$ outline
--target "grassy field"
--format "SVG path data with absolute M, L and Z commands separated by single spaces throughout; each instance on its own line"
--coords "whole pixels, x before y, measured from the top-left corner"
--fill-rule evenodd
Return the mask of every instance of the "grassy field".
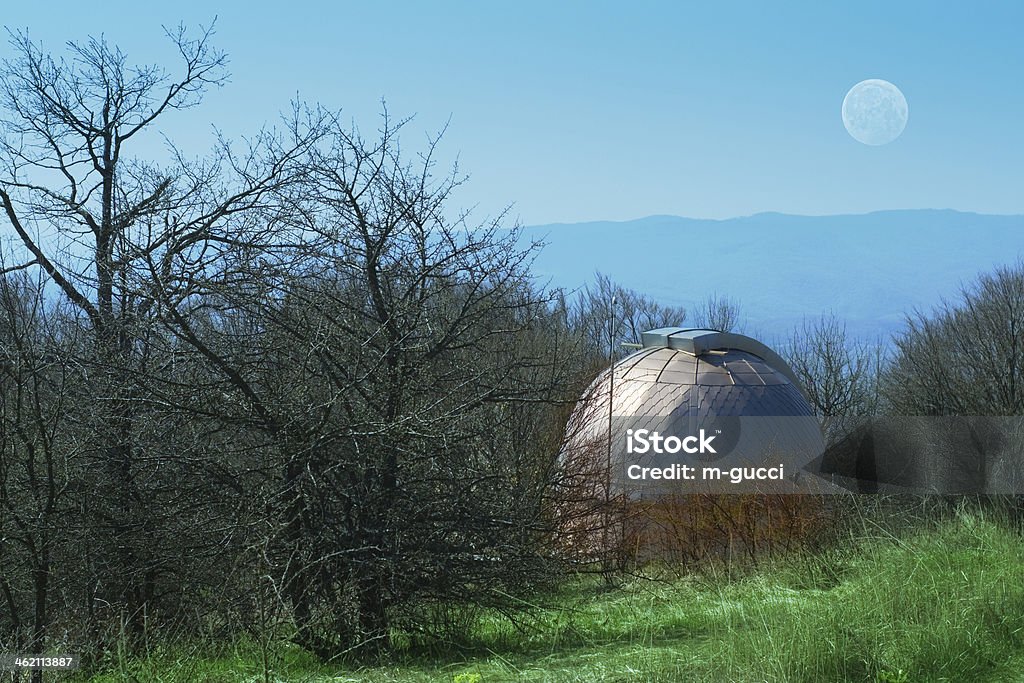
M 265 660 L 257 646 L 241 644 L 215 654 L 157 654 L 143 661 L 112 662 L 109 672 L 91 681 L 265 681 L 264 660 L 270 669 L 269 680 L 295 682 L 410 682 L 493 683 L 504 681 L 549 681 L 553 683 L 716 681 L 870 681 L 893 682 L 940 681 L 1024 681 L 1024 543 L 1019 535 L 975 515 L 961 514 L 957 520 L 900 538 L 880 533 L 824 554 L 791 556 L 768 564 L 742 578 L 633 579 L 611 589 L 592 581 L 580 581 L 560 599 L 558 607 L 541 610 L 520 629 L 495 616 L 480 616 L 466 650 L 427 653 L 410 651 L 389 665 L 358 668 L 320 666 L 296 649 L 274 649 Z

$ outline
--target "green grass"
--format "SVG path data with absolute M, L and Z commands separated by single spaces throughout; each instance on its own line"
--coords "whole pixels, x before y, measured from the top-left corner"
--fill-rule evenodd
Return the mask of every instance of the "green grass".
M 717 681 L 875 681 L 898 683 L 945 681 L 1024 681 L 1024 544 L 1018 534 L 966 513 L 955 522 L 903 538 L 864 539 L 842 550 L 816 556 L 802 555 L 781 559 L 741 580 L 683 578 L 669 582 L 635 579 L 611 591 L 592 581 L 580 581 L 564 594 L 557 609 L 544 609 L 519 628 L 494 615 L 481 616 L 465 651 L 401 652 L 392 665 L 357 668 L 322 666 L 295 648 L 277 647 L 271 659 L 275 681 L 497 683 L 503 681 L 547 681 L 553 683 Z M 123 666 L 91 681 L 263 681 L 259 651 L 245 644 L 205 657 L 195 653 L 165 652 Z

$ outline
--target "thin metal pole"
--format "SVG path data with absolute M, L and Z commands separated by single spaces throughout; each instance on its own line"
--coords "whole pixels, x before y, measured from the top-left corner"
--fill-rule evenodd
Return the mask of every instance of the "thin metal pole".
M 613 425 L 613 413 L 615 358 L 614 330 L 616 297 L 613 295 L 610 302 L 609 321 L 609 357 L 610 361 L 609 378 L 608 421 L 607 454 L 606 487 L 606 518 L 604 535 L 606 540 L 609 540 L 609 530 L 613 522 L 611 508 L 612 461 Z M 606 551 L 609 549 L 606 542 Z

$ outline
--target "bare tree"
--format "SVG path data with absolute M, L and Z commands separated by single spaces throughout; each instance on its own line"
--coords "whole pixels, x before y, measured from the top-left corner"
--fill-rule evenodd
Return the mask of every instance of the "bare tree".
M 607 276 L 601 273 L 595 273 L 594 283 L 583 290 L 572 308 L 569 325 L 583 334 L 595 357 L 601 362 L 607 362 L 609 349 L 613 349 L 616 356 L 628 354 L 632 350 L 621 345 L 639 343 L 642 332 L 659 327 L 681 325 L 686 318 L 686 310 L 682 307 L 662 304 L 648 296 L 615 283 Z
M 403 125 L 384 114 L 378 139 L 368 140 L 330 119 L 318 144 L 307 149 L 300 182 L 276 188 L 272 205 L 288 209 L 259 216 L 275 227 L 275 240 L 234 240 L 219 250 L 218 260 L 169 285 L 158 267 L 149 276 L 161 285 L 156 306 L 164 323 L 205 367 L 206 396 L 187 408 L 237 427 L 265 445 L 251 448 L 266 465 L 265 501 L 276 523 L 272 544 L 276 585 L 290 604 L 300 644 L 325 658 L 387 648 L 393 624 L 422 630 L 437 604 L 503 604 L 524 585 L 534 585 L 556 566 L 538 551 L 549 528 L 545 498 L 557 449 L 550 411 L 567 402 L 564 389 L 576 368 L 564 362 L 575 348 L 559 319 L 553 297 L 533 288 L 527 268 L 535 249 L 503 226 L 503 216 L 477 224 L 446 206 L 462 179 L 457 171 L 435 178 L 434 141 L 417 165 L 402 156 L 397 137 Z
M 297 606 L 313 596 L 336 606 L 335 615 L 352 615 L 319 632 L 315 648 L 331 653 L 357 645 L 371 650 L 386 645 L 392 619 L 408 618 L 420 624 L 416 611 L 423 602 L 493 602 L 501 594 L 477 586 L 502 586 L 505 593 L 538 578 L 544 561 L 536 546 L 543 533 L 545 480 L 536 477 L 536 447 L 519 439 L 531 405 L 557 401 L 568 370 L 548 341 L 551 297 L 533 289 L 527 270 L 534 248 L 519 245 L 516 232 L 502 229 L 503 216 L 479 224 L 446 207 L 462 179 L 457 170 L 434 178 L 434 141 L 416 164 L 402 157 L 397 135 L 402 124 L 393 125 L 385 113 L 379 138 L 366 142 L 357 132 L 334 128 L 330 145 L 321 146 L 312 161 L 313 199 L 309 228 L 325 241 L 316 258 L 324 276 L 292 283 L 289 294 L 307 314 L 335 321 L 325 334 L 329 342 L 312 349 L 320 365 L 330 369 L 319 382 L 329 397 L 322 420 L 334 426 L 326 433 L 315 425 L 302 436 L 311 447 L 295 451 L 290 464 L 287 541 L 294 552 L 329 528 L 331 541 L 301 563 L 285 583 Z M 308 479 L 307 472 L 324 472 L 342 485 L 323 490 Z M 326 571 L 333 578 L 329 586 L 309 579 Z M 324 509 L 336 511 L 336 516 L 315 518 Z
M 695 317 L 695 324 L 700 327 L 717 330 L 724 332 L 738 332 L 741 324 L 740 304 L 729 297 L 712 294 L 707 297 L 697 309 Z
M 874 491 L 882 484 L 935 493 L 958 494 L 947 503 L 962 502 L 962 494 L 986 494 L 981 500 L 985 505 L 1008 503 L 1012 513 L 1021 514 L 1020 496 L 1013 495 L 1007 500 L 992 493 L 1017 493 L 1020 467 L 1021 415 L 1024 409 L 1021 387 L 1024 374 L 1024 264 L 1018 263 L 981 276 L 972 284 L 964 288 L 958 301 L 945 303 L 930 313 L 918 312 L 908 317 L 906 329 L 895 339 L 896 351 L 880 377 L 881 394 L 888 416 L 867 421 L 840 440 L 826 456 L 827 470 L 860 480 L 861 490 Z
M 192 39 L 180 28 L 167 34 L 181 56 L 181 70 L 175 77 L 156 66 L 131 66 L 122 52 L 101 39 L 68 44 L 67 56 L 56 60 L 20 33 L 10 39 L 15 58 L 5 61 L 0 76 L 0 104 L 4 111 L 0 149 L 0 205 L 16 239 L 7 258 L 11 270 L 35 269 L 45 275 L 48 289 L 72 306 L 87 342 L 73 351 L 89 380 L 91 393 L 79 432 L 92 466 L 84 470 L 82 515 L 91 522 L 86 562 L 93 572 L 87 610 L 96 624 L 95 609 L 102 605 L 112 619 L 124 619 L 134 637 L 140 636 L 147 609 L 159 591 L 158 578 L 168 567 L 153 552 L 162 545 L 154 535 L 155 518 L 171 519 L 170 509 L 157 516 L 151 483 L 168 492 L 170 483 L 158 462 L 177 462 L 181 453 L 166 447 L 147 453 L 157 420 L 149 377 L 162 373 L 170 359 L 155 355 L 171 322 L 168 303 L 192 295 L 188 282 L 217 263 L 229 245 L 242 241 L 259 244 L 269 230 L 250 218 L 293 173 L 294 162 L 316 134 L 296 123 L 288 134 L 261 133 L 239 154 L 224 140 L 206 162 L 190 162 L 172 147 L 169 166 L 162 168 L 131 156 L 131 148 L 165 115 L 197 105 L 206 89 L 220 85 L 226 77 L 224 56 L 209 46 L 210 30 Z M 180 328 L 169 333 L 183 339 Z
M 69 557 L 74 534 L 75 499 L 70 492 L 79 454 L 74 445 L 70 409 L 81 386 L 79 374 L 58 349 L 69 330 L 61 327 L 60 307 L 46 304 L 40 281 L 21 273 L 0 278 L 0 561 L 4 568 L 0 576 L 0 590 L 5 608 L 0 613 L 0 646 L 12 652 L 42 652 L 47 642 L 60 588 L 53 579 L 53 567 Z M 41 680 L 41 672 L 35 671 L 33 680 Z
M 908 415 L 1019 415 L 1024 413 L 1024 262 L 1011 266 L 1000 267 L 994 273 L 981 275 L 976 282 L 963 289 L 959 302 L 948 302 L 930 314 L 919 312 L 907 318 L 907 330 L 896 339 L 897 352 L 886 382 L 886 397 L 891 401 L 895 412 Z
M 815 413 L 821 418 L 827 437 L 831 440 L 837 439 L 847 427 L 844 419 L 874 415 L 879 411 L 879 379 L 884 363 L 884 352 L 881 343 L 874 344 L 849 338 L 844 323 L 833 314 L 826 314 L 815 320 L 805 320 L 792 334 L 788 343 L 784 347 L 784 357 L 797 376 Z

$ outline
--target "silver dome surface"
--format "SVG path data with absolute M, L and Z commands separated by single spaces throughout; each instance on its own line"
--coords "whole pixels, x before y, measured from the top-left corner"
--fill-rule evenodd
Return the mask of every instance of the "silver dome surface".
M 790 368 L 775 352 L 750 337 L 711 330 L 661 328 L 643 334 L 644 347 L 602 372 L 588 388 L 569 420 L 563 455 L 606 463 L 613 488 L 648 495 L 688 492 L 685 482 L 632 483 L 624 474 L 629 465 L 662 466 L 675 462 L 728 467 L 786 462 L 787 480 L 799 481 L 801 468 L 822 454 L 824 443 L 820 427 Z M 627 451 L 627 434 L 639 429 L 679 436 L 700 434 L 700 429 L 717 437 L 718 452 L 710 458 L 702 456 L 636 454 Z M 740 492 L 739 487 L 712 486 L 721 492 Z

